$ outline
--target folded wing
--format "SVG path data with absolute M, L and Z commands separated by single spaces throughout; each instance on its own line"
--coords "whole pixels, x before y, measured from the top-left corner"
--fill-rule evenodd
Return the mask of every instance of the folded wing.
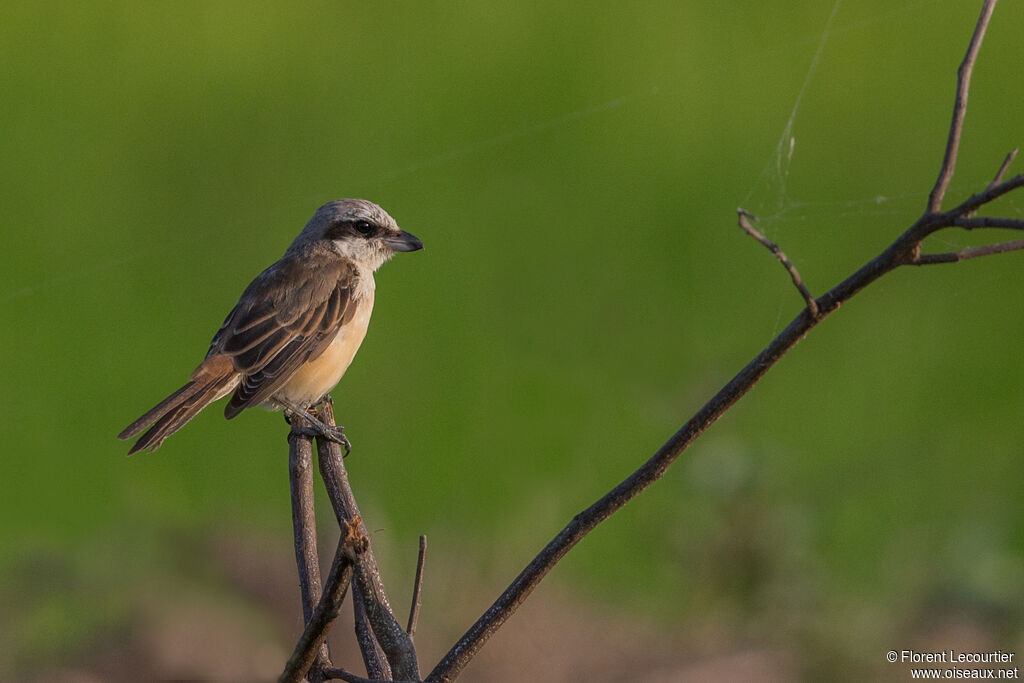
M 208 356 L 223 355 L 230 358 L 241 379 L 225 410 L 225 416 L 230 419 L 246 408 L 263 403 L 277 392 L 304 363 L 319 356 L 334 339 L 342 325 L 352 318 L 359 304 L 353 295 L 359 276 L 350 262 L 340 260 L 325 267 L 321 260 L 316 272 L 303 272 L 312 268 L 304 258 L 280 262 L 263 273 L 250 285 L 213 339 Z

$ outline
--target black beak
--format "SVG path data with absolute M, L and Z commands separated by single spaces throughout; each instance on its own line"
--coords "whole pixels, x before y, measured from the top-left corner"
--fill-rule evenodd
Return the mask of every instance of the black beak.
M 400 252 L 409 252 L 423 249 L 423 245 L 422 241 L 410 233 L 400 230 L 398 236 L 386 237 L 385 242 L 392 250 Z

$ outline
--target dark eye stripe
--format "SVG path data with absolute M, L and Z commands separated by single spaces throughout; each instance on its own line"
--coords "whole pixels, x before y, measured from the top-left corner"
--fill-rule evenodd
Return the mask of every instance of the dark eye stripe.
M 378 230 L 378 226 L 369 221 L 360 219 L 361 220 L 340 220 L 331 224 L 327 231 L 326 236 L 329 239 L 339 239 L 349 236 L 357 235 L 367 237 L 374 235 Z

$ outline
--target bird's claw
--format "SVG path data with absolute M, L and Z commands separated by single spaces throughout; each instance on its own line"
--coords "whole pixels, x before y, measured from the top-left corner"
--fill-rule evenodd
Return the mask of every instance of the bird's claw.
M 315 425 L 311 427 L 305 427 L 293 426 L 289 436 L 289 440 L 295 436 L 302 436 L 310 438 L 323 439 L 340 444 L 345 450 L 345 456 L 349 455 L 352 448 L 352 444 L 344 433 L 342 426 Z
M 311 438 L 321 438 L 341 445 L 345 450 L 346 457 L 351 451 L 352 444 L 344 433 L 344 425 L 329 425 L 323 422 L 310 412 L 305 412 L 299 417 L 312 425 L 309 427 L 297 426 L 286 412 L 286 419 L 292 428 L 289 439 L 294 435 L 305 436 Z M 294 414 L 290 417 L 294 418 Z
M 340 444 L 345 450 L 345 456 L 349 455 L 352 447 L 351 443 L 344 433 L 344 429 L 342 425 L 330 426 L 324 425 L 326 428 L 319 435 L 328 440 Z

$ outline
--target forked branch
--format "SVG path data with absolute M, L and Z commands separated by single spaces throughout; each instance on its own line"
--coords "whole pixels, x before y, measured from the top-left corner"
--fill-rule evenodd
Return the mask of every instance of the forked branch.
M 417 655 L 411 639 L 396 619 L 386 593 L 371 546 L 363 555 L 353 579 L 357 617 L 362 611 L 371 630 L 362 629 L 364 635 L 360 639 L 360 647 L 370 675 L 383 678 L 392 674 L 397 680 L 410 681 L 419 679 Z M 353 520 L 362 518 L 345 469 L 340 446 L 332 441 L 316 438 L 321 476 L 339 524 L 343 529 Z M 321 421 L 329 425 L 335 425 L 333 410 L 329 403 L 325 403 L 320 414 Z M 387 659 L 383 663 L 376 658 L 374 640 L 379 645 Z M 360 521 L 360 530 L 365 537 L 367 532 Z
M 1016 157 L 1019 151 L 1019 148 L 1015 148 L 1009 153 L 1008 153 L 992 181 L 989 186 L 989 189 L 1001 183 L 1004 176 L 1010 165 Z
M 966 248 L 953 252 L 922 254 L 914 261 L 913 265 L 928 265 L 960 262 L 976 258 L 1015 251 L 1024 250 L 1024 240 L 1013 240 L 994 244 Z
M 778 245 L 767 238 L 752 225 L 758 220 L 754 215 L 742 208 L 737 209 L 739 226 L 749 235 L 758 241 L 772 252 L 789 273 L 793 283 L 803 298 L 812 317 L 817 318 L 819 314 L 817 303 L 794 265 Z
M 970 82 L 975 62 L 990 20 L 996 4 L 996 0 L 986 0 L 963 60 L 958 69 L 956 92 L 953 113 L 943 159 L 938 177 L 929 197 L 927 213 L 936 213 L 940 211 L 942 202 L 954 173 L 966 111 Z
M 767 246 L 785 266 L 807 305 L 778 336 L 719 391 L 646 462 L 617 486 L 571 520 L 540 552 L 444 657 L 427 677 L 428 683 L 453 681 L 494 632 L 504 623 L 559 560 L 593 529 L 659 478 L 689 445 L 748 391 L 792 348 L 814 327 L 859 291 L 887 273 L 901 266 L 938 261 L 940 255 L 921 256 L 922 240 L 942 229 L 954 227 L 1020 229 L 1014 220 L 985 218 L 976 224 L 969 214 L 1024 184 L 1021 175 L 1006 181 L 1001 179 L 1013 157 L 1007 159 L 991 185 L 945 214 L 939 211 L 954 171 L 965 114 L 971 73 L 996 0 L 986 0 L 958 75 L 956 99 L 944 156 L 938 178 L 929 196 L 928 209 L 917 221 L 876 257 L 817 299 L 813 297 L 781 250 L 754 230 L 746 212 L 740 209 L 741 227 Z M 965 250 L 959 257 L 941 261 L 948 262 L 1024 248 L 1024 240 Z
M 345 527 L 339 540 L 334 559 L 322 594 L 284 670 L 279 679 L 279 683 L 296 683 L 302 680 L 319 654 L 320 649 L 326 638 L 328 630 L 337 616 L 353 574 L 353 567 L 358 564 L 360 555 L 366 551 L 369 545 L 368 539 L 360 531 L 361 520 L 355 519 Z

